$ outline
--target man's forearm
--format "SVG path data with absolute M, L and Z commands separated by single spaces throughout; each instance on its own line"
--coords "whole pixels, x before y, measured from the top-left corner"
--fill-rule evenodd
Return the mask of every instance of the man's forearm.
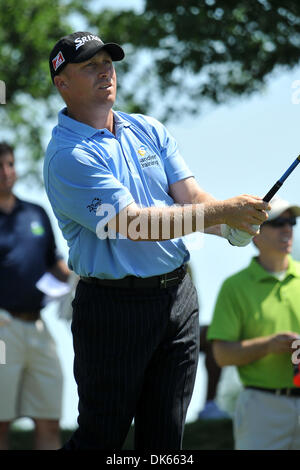
M 210 203 L 214 203 L 216 200 L 213 196 L 208 193 L 201 191 L 196 194 L 192 202 L 196 204 Z M 220 224 L 216 225 L 210 225 L 204 224 L 204 233 L 209 234 L 216 235 L 222 237 L 221 230 L 221 226 Z
M 241 366 L 249 364 L 269 354 L 269 337 L 259 337 L 255 338 L 236 342 L 215 340 L 213 343 L 213 351 L 216 361 L 220 367 L 228 366 L 230 365 Z
M 206 234 L 210 234 L 215 235 L 222 237 L 221 228 L 221 224 L 217 225 L 211 226 L 205 228 L 204 231 Z
M 126 237 L 134 241 L 162 241 L 180 237 L 197 231 L 202 232 L 208 231 L 217 234 L 220 229 L 215 227 L 221 224 L 225 224 L 247 232 L 253 236 L 257 233 L 256 225 L 266 221 L 267 215 L 265 211 L 266 205 L 261 199 L 252 196 L 242 195 L 223 201 L 218 201 L 210 197 L 203 202 L 186 204 L 185 202 L 180 201 L 180 205 L 176 205 L 159 207 L 155 206 L 142 208 L 133 202 L 108 222 L 108 228 L 114 234 L 117 232 Z M 99 230 L 102 235 L 102 227 L 100 226 Z
M 222 222 L 221 202 L 212 202 L 214 203 L 177 205 L 167 207 L 135 208 L 129 208 L 126 214 L 119 218 L 118 222 L 119 224 L 116 228 L 119 232 L 133 240 L 161 241 L 181 237 L 196 232 L 205 232 L 207 228 L 214 226 L 215 234 L 219 230 L 216 225 Z M 123 232 L 127 230 L 127 235 Z

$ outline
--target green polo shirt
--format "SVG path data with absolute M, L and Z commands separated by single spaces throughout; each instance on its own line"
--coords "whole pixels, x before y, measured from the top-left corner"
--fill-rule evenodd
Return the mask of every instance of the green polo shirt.
M 300 333 L 300 263 L 289 257 L 289 266 L 284 278 L 281 282 L 265 269 L 253 258 L 249 266 L 245 269 L 226 279 L 222 286 L 218 296 L 212 321 L 208 331 L 208 340 L 216 339 L 228 341 L 237 341 L 271 335 L 277 333 L 288 331 Z M 294 350 L 291 350 L 291 354 L 287 353 L 279 354 L 270 354 L 249 364 L 237 368 L 241 381 L 245 386 L 249 385 L 268 388 L 279 388 L 292 387 L 293 371 L 291 357 Z

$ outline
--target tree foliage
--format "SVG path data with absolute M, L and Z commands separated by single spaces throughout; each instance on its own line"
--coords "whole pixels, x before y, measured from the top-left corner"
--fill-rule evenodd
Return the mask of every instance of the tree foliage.
M 0 107 L 1 132 L 0 138 L 6 139 L 15 144 L 16 148 L 25 148 L 31 164 L 35 169 L 35 164 L 43 155 L 43 137 L 44 131 L 43 122 L 52 116 L 51 99 L 54 89 L 49 79 L 48 62 L 49 50 L 56 41 L 58 36 L 71 32 L 70 26 L 65 20 L 72 12 L 72 6 L 57 0 L 50 2 L 46 0 L 0 0 L 0 79 L 6 83 L 6 104 Z
M 48 68 L 48 53 L 59 37 L 77 29 L 89 30 L 98 34 L 106 41 L 114 41 L 123 45 L 126 52 L 126 60 L 117 65 L 119 88 L 118 107 L 131 112 L 153 113 L 160 119 L 165 120 L 186 113 L 198 113 L 206 100 L 219 104 L 235 96 L 245 95 L 261 89 L 269 75 L 278 67 L 290 68 L 298 64 L 300 55 L 300 4 L 294 0 L 252 0 L 176 0 L 145 0 L 143 14 L 130 10 L 101 9 L 101 2 L 72 0 L 0 0 L 0 79 L 6 83 L 6 105 L 0 106 L 0 139 L 6 137 L 27 151 L 31 162 L 38 162 L 43 155 L 46 142 L 49 138 L 49 123 L 62 104 L 50 79 Z
M 143 50 L 151 50 L 152 60 L 144 70 L 142 84 L 156 85 L 148 106 L 155 108 L 155 103 L 164 101 L 165 111 L 160 113 L 162 118 L 189 112 L 198 112 L 202 101 L 207 99 L 217 103 L 221 103 L 232 97 L 260 90 L 268 77 L 277 67 L 292 67 L 298 64 L 300 56 L 300 3 L 293 0 L 215 0 L 177 0 L 174 4 L 173 0 L 146 0 L 144 13 L 141 17 L 133 12 L 106 12 L 104 24 L 105 32 L 114 31 L 114 25 L 119 25 L 115 31 L 125 43 L 136 51 Z M 101 24 L 101 16 L 89 16 L 92 25 Z M 150 92 L 146 89 L 143 98 Z

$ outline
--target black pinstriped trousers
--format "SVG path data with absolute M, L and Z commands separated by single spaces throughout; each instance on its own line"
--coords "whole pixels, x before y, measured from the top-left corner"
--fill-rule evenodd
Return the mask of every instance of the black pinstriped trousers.
M 199 326 L 197 293 L 188 274 L 178 286 L 162 289 L 118 289 L 79 282 L 73 304 L 73 315 L 72 328 L 75 357 L 74 362 L 74 375 L 78 386 L 79 404 L 78 428 L 64 446 L 63 450 L 89 449 L 121 450 L 133 419 L 135 424 L 135 450 L 177 450 L 181 448 L 186 413 L 193 391 L 198 360 Z

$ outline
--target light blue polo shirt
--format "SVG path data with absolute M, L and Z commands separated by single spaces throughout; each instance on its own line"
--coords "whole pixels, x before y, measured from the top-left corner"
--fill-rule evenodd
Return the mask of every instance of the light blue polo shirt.
M 46 153 L 44 165 L 44 180 L 47 194 L 60 227 L 69 247 L 69 267 L 79 275 L 110 279 L 114 278 L 119 279 L 129 275 L 146 277 L 170 272 L 189 260 L 189 253 L 182 239 L 167 240 L 162 242 L 134 241 L 118 236 L 112 238 L 105 235 L 104 228 L 108 221 L 132 202 L 144 207 L 173 205 L 174 201 L 168 194 L 169 185 L 192 175 L 180 154 L 175 140 L 163 125 L 156 120 L 147 116 L 114 112 L 115 128 L 116 136 L 106 129 L 97 129 L 68 117 L 65 108 L 58 114 L 58 125 L 54 128 Z

